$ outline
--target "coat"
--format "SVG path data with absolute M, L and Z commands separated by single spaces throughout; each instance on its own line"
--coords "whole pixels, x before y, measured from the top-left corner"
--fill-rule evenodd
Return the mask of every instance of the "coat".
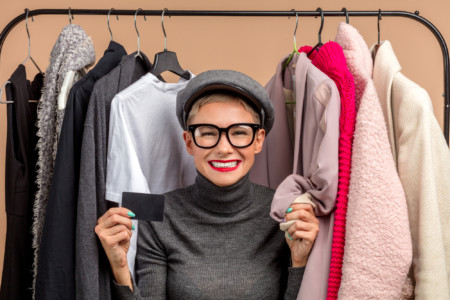
M 392 151 L 397 168 L 406 196 L 413 247 L 413 259 L 412 274 L 415 281 L 415 299 L 450 299 L 450 290 L 449 286 L 450 272 L 450 152 L 440 127 L 434 115 L 431 101 L 427 92 L 402 74 L 400 65 L 389 41 L 384 41 L 378 49 L 375 58 L 373 77 L 387 126 Z
M 39 253 L 39 248 L 41 241 L 42 233 L 51 181 L 59 136 L 64 114 L 64 110 L 58 110 L 57 104 L 57 100 L 64 78 L 68 71 L 79 71 L 92 65 L 95 61 L 95 53 L 92 41 L 83 29 L 79 25 L 71 24 L 64 27 L 53 48 L 51 54 L 50 63 L 46 71 L 42 96 L 38 104 L 37 123 L 38 130 L 37 134 L 39 138 L 37 145 L 38 153 L 37 168 L 38 166 L 37 184 L 38 188 L 33 209 L 34 218 L 33 223 L 34 272 L 34 277 L 33 290 L 34 292 Z M 75 81 L 81 79 L 81 72 L 76 72 Z
M 335 203 L 338 181 L 338 150 L 340 101 L 339 93 L 334 82 L 310 62 L 305 53 L 293 57 L 289 65 L 283 73 L 282 68 L 287 57 L 280 62 L 275 75 L 266 86 L 275 108 L 276 118 L 271 133 L 267 139 L 265 157 L 262 157 L 267 164 L 268 175 L 271 181 L 278 171 L 288 174 L 277 188 L 271 207 L 271 215 L 276 221 L 281 222 L 285 215 L 287 208 L 295 201 L 299 200 L 304 203 L 312 203 L 316 214 L 319 220 L 319 233 L 309 256 L 300 290 L 297 299 L 326 299 L 330 259 Z M 292 90 L 296 100 L 295 111 L 296 118 L 294 140 L 291 142 L 287 119 L 285 95 Z M 286 155 L 290 149 L 293 154 L 292 158 Z M 286 163 L 288 169 L 280 170 Z M 291 79 L 295 76 L 295 82 Z
M 136 52 L 123 57 L 119 65 L 96 82 L 89 101 L 84 127 L 81 151 L 79 189 L 77 206 L 76 239 L 76 299 L 99 299 L 106 300 L 111 298 L 110 289 L 110 269 L 109 262 L 94 231 L 98 218 L 106 212 L 108 207 L 105 197 L 106 169 L 110 109 L 112 100 L 116 94 L 126 88 L 145 74 L 150 70 L 151 64 L 145 55 L 141 52 L 143 60 L 136 58 Z
M 338 297 L 342 299 L 399 299 L 411 264 L 412 249 L 405 195 L 398 175 L 390 148 L 386 126 L 372 77 L 373 64 L 370 52 L 363 38 L 355 28 L 348 24 L 340 23 L 335 41 L 339 43 L 343 49 L 348 67 L 354 78 L 356 90 L 355 97 L 357 113 L 352 153 L 351 176 L 348 198 L 346 233 L 342 271 L 342 279 Z

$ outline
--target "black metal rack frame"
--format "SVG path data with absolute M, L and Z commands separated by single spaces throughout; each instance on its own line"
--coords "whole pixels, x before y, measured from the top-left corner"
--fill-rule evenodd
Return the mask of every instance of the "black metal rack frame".
M 442 50 L 444 67 L 444 135 L 448 145 L 449 143 L 449 133 L 450 99 L 449 57 L 447 45 L 443 37 L 437 28 L 428 20 L 420 16 L 418 11 L 413 13 L 404 11 L 384 11 L 380 10 L 374 11 L 348 11 L 343 9 L 342 11 L 322 11 L 324 17 L 343 17 L 347 16 L 358 17 L 366 17 L 370 16 L 379 17 L 403 17 L 415 20 L 426 26 L 434 35 L 438 41 Z M 229 16 L 244 17 L 286 17 L 298 15 L 304 17 L 320 17 L 322 12 L 316 11 L 225 11 L 187 10 L 165 10 L 165 16 L 220 16 L 225 17 Z M 73 15 L 108 15 L 111 9 L 69 9 L 39 9 L 27 11 L 29 17 L 40 15 L 63 15 L 71 13 Z M 25 20 L 27 14 L 25 12 L 9 22 L 0 34 L 0 54 L 5 40 L 11 30 L 19 23 Z M 140 10 L 138 15 L 154 16 L 158 16 L 162 15 L 163 10 Z M 113 15 L 135 15 L 136 10 L 114 10 L 110 13 Z

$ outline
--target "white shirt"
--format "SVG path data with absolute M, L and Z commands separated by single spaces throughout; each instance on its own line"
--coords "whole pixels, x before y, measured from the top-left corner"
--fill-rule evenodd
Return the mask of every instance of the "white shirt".
M 196 171 L 192 156 L 187 153 L 182 136 L 183 130 L 178 122 L 176 115 L 176 94 L 185 87 L 188 81 L 181 77 L 179 83 L 164 83 L 152 74 L 148 73 L 133 84 L 116 95 L 111 103 L 109 134 L 106 183 L 106 199 L 122 204 L 122 192 L 128 192 L 160 194 L 193 184 L 195 180 Z M 137 230 L 137 220 L 132 220 L 135 228 L 131 239 L 127 257 L 130 270 L 134 275 L 134 264 L 136 252 Z M 195 77 L 191 73 L 191 78 Z

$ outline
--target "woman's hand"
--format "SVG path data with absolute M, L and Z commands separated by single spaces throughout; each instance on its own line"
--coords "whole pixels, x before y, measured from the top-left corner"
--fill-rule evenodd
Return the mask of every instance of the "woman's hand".
M 127 253 L 130 246 L 130 241 L 133 228 L 132 222 L 130 218 L 135 215 L 129 210 L 122 207 L 110 208 L 103 216 L 98 219 L 95 229 L 95 232 L 99 238 L 108 258 L 115 278 L 117 283 L 129 285 L 132 290 L 131 279 L 127 261 Z
M 293 220 L 297 220 L 287 231 L 289 235 L 286 239 L 291 252 L 292 266 L 295 267 L 302 267 L 306 266 L 307 259 L 319 231 L 319 222 L 315 215 L 313 208 L 310 204 L 292 204 L 285 216 L 286 222 Z

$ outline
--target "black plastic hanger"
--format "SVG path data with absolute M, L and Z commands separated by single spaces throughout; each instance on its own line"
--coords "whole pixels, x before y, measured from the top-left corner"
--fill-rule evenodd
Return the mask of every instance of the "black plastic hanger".
M 318 51 L 323 44 L 322 45 L 321 39 L 321 35 L 323 27 L 324 21 L 324 16 L 323 11 L 320 7 L 315 11 L 319 11 L 320 13 L 321 19 L 321 23 L 318 35 L 318 42 L 313 48 L 307 55 L 309 56 L 310 54 L 316 50 Z
M 161 21 L 163 33 L 165 38 L 165 42 L 164 51 L 159 53 L 155 54 L 153 67 L 150 71 L 153 75 L 157 76 L 166 71 L 170 71 L 175 74 L 187 80 L 191 78 L 190 72 L 183 69 L 180 64 L 177 57 L 176 53 L 171 51 L 167 51 L 167 37 L 164 26 L 163 17 L 164 19 L 164 14 L 167 9 L 168 8 L 164 8 L 162 15 Z
M 343 11 L 345 14 L 346 19 L 346 23 L 349 24 L 349 16 L 348 11 L 345 7 L 340 11 Z

